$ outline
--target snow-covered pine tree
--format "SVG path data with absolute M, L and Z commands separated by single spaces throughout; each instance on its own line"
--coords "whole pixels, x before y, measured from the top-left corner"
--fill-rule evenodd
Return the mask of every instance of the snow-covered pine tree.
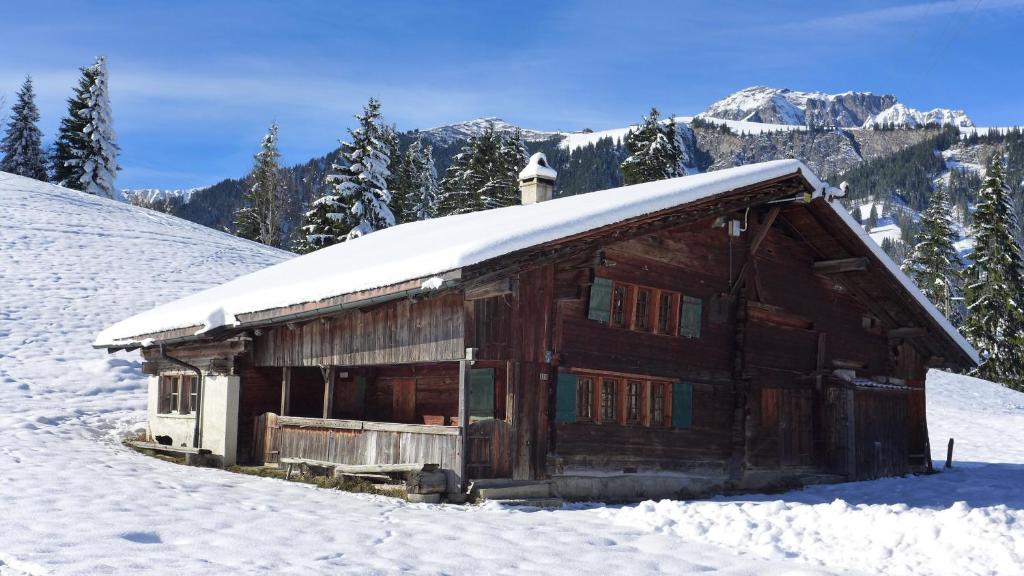
M 627 132 L 624 142 L 628 156 L 621 164 L 625 184 L 628 185 L 659 180 L 684 175 L 681 167 L 682 153 L 674 120 L 667 124 L 661 124 L 658 109 L 652 108 L 649 115 L 644 118 L 638 127 Z
M 488 171 L 490 178 L 482 194 L 485 209 L 517 205 L 521 203 L 521 194 L 519 190 L 518 175 L 525 165 L 528 159 L 527 151 L 520 128 L 516 128 L 513 132 L 495 133 L 495 145 L 493 149 L 495 156 L 487 163 L 491 166 Z
M 283 242 L 283 226 L 288 208 L 288 200 L 285 183 L 280 176 L 278 140 L 278 125 L 274 122 L 263 139 L 260 150 L 254 157 L 254 165 L 246 180 L 248 185 L 243 198 L 243 205 L 236 213 L 236 235 L 274 247 L 281 247 Z
M 298 246 L 299 251 L 308 252 L 361 236 L 395 224 L 395 218 L 389 206 L 391 194 L 386 183 L 391 176 L 388 137 L 384 132 L 378 99 L 371 98 L 361 114 L 356 116 L 360 127 L 349 130 L 353 142 L 342 142 L 342 151 L 338 162 L 332 164 L 332 174 L 327 175 L 327 181 L 333 185 L 330 191 L 314 201 L 312 209 L 306 213 L 302 229 L 303 237 Z
M 423 220 L 432 218 L 436 215 L 438 190 L 437 173 L 433 158 L 433 150 L 431 145 L 418 140 L 410 145 L 407 155 L 410 161 L 411 173 L 411 179 L 413 183 L 411 203 L 412 213 L 415 220 Z
M 1024 391 L 1024 312 L 1019 305 L 1024 292 L 1021 250 L 1014 238 L 1018 225 L 1008 188 L 1003 181 L 1001 159 L 996 156 L 989 165 L 973 217 L 972 230 L 975 237 L 975 249 L 965 274 L 967 317 L 963 325 L 964 333 L 981 356 L 982 362 L 976 371 L 979 376 Z
M 92 194 L 112 198 L 119 197 L 114 182 L 119 168 L 117 162 L 118 148 L 113 128 L 108 88 L 108 75 L 105 58 L 100 56 L 93 66 L 84 70 L 75 94 L 69 101 L 68 117 L 62 123 L 57 142 L 55 161 L 55 174 L 60 184 Z
M 450 165 L 440 183 L 437 210 L 439 216 L 444 216 L 474 212 L 484 209 L 484 191 L 490 183 L 491 162 L 497 151 L 496 137 L 493 126 L 488 126 L 482 134 L 470 138 L 466 145 L 454 156 Z
M 48 180 L 46 156 L 42 147 L 42 134 L 37 125 L 40 117 L 36 104 L 31 76 L 27 76 L 17 95 L 15 104 L 13 105 L 5 136 L 0 144 L 0 170 L 43 181 Z
M 963 263 L 954 245 L 957 237 L 952 216 L 948 193 L 946 187 L 939 187 L 931 196 L 927 210 L 922 214 L 921 231 L 916 239 L 917 243 L 903 264 L 903 270 L 915 283 L 918 287 L 954 325 L 958 325 L 963 321 L 964 311 L 962 297 L 962 285 Z
M 68 109 L 66 115 L 61 121 L 51 158 L 53 182 L 65 187 L 82 191 L 83 169 L 79 160 L 87 148 L 89 139 L 85 131 L 88 121 L 85 115 L 91 90 L 98 72 L 94 65 L 79 69 L 81 73 L 78 84 L 74 89 L 74 93 L 68 100 Z

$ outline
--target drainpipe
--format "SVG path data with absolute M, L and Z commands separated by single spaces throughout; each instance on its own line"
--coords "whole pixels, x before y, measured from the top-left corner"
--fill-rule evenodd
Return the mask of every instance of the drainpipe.
M 200 369 L 179 359 L 167 355 L 163 342 L 159 346 L 161 358 L 171 363 L 182 367 L 192 371 L 196 374 L 197 379 L 195 419 L 195 425 L 193 437 L 193 447 L 197 449 L 201 448 L 201 425 L 200 427 L 202 401 L 203 375 Z

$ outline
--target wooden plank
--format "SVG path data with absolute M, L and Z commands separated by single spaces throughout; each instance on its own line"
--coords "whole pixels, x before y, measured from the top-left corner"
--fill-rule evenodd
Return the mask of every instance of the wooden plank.
M 291 395 L 291 368 L 285 365 L 282 369 L 281 399 L 280 414 L 282 416 L 287 416 L 290 411 Z
M 471 373 L 473 361 L 469 359 L 459 361 L 459 393 L 458 416 L 458 426 L 460 442 L 460 449 L 457 455 L 458 465 L 456 469 L 462 480 L 461 488 L 465 489 L 465 483 L 468 478 L 468 468 L 469 458 L 466 452 L 470 446 L 468 436 L 470 421 L 470 402 L 472 379 Z M 467 350 L 466 356 L 471 358 L 473 354 L 471 350 Z
M 334 401 L 336 380 L 336 370 L 334 366 L 328 366 L 323 368 L 326 372 L 323 407 L 323 419 L 331 419 Z
M 459 431 L 458 427 L 420 424 L 407 424 L 384 422 L 368 422 L 363 422 L 363 429 L 365 430 L 421 434 L 434 435 L 448 435 L 455 436 L 459 435 Z
M 927 329 L 919 327 L 902 327 L 889 330 L 887 333 L 888 338 L 892 339 L 901 338 L 918 338 L 927 336 L 929 333 Z
M 465 296 L 465 300 L 469 301 L 507 295 L 512 294 L 511 278 L 505 277 L 496 279 L 466 287 L 464 292 Z
M 825 275 L 850 272 L 860 272 L 868 270 L 868 259 L 865 257 L 854 257 L 850 258 L 845 258 L 817 261 L 812 264 L 812 268 L 815 273 Z
M 764 240 L 767 236 L 780 212 L 780 206 L 774 206 L 770 210 L 766 217 L 765 221 L 759 228 L 751 242 L 747 260 L 744 263 L 742 267 L 735 283 L 730 290 L 730 294 L 734 296 L 738 293 L 741 284 L 745 283 L 746 279 L 750 272 L 753 266 L 753 259 Z
M 129 444 L 136 448 L 170 453 L 193 454 L 209 454 L 211 450 L 189 447 L 179 447 L 161 444 L 154 442 L 134 441 L 130 441 Z

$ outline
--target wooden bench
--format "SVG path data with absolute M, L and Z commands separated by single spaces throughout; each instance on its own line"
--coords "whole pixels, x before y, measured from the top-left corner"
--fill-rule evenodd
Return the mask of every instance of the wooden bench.
M 211 454 L 211 450 L 207 449 L 179 446 L 175 446 L 160 444 L 155 442 L 135 441 L 129 441 L 128 444 L 138 449 L 151 450 L 164 453 L 181 454 L 197 454 L 206 455 Z
M 331 469 L 334 475 L 361 477 L 368 479 L 378 479 L 391 474 L 399 474 L 406 475 L 438 471 L 439 464 L 423 463 L 379 464 L 357 465 L 336 463 L 311 459 L 295 458 L 280 458 L 279 464 L 286 467 L 286 479 L 290 480 L 294 467 L 303 465 Z

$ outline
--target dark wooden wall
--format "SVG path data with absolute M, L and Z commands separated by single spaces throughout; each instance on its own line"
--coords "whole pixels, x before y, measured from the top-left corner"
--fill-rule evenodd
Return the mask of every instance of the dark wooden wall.
M 242 462 L 250 462 L 262 456 L 249 452 L 253 445 L 253 436 L 257 417 L 261 414 L 268 412 L 276 413 L 280 411 L 282 374 L 280 368 L 262 368 L 254 367 L 242 359 L 237 364 L 237 372 L 240 378 L 239 391 L 238 438 L 237 442 L 238 460 Z
M 458 359 L 464 357 L 463 330 L 464 303 L 461 293 L 451 292 L 416 302 L 406 299 L 390 301 L 371 308 L 353 310 L 334 316 L 314 319 L 298 325 L 279 326 L 267 329 L 255 339 L 254 365 L 263 366 L 309 366 L 328 365 L 351 366 L 429 362 Z

